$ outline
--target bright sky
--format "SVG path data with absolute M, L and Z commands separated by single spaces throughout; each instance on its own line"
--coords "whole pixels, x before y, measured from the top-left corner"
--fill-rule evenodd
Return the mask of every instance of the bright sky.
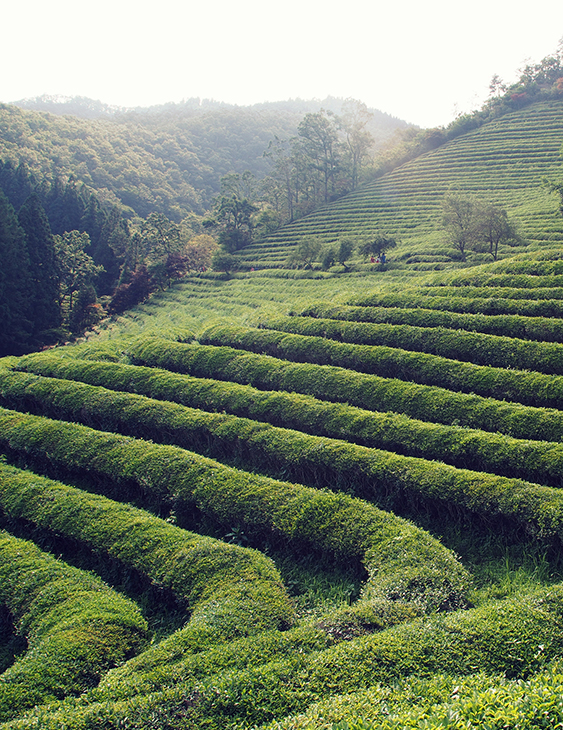
M 148 3 L 137 0 L 30 0 L 18 2 L 8 0 L 2 10 L 0 102 L 9 102 L 43 94 L 78 95 L 121 106 L 145 106 L 194 97 L 208 98 L 242 105 L 295 98 L 353 97 L 375 108 L 424 127 L 447 125 L 457 114 L 478 108 L 488 95 L 489 82 L 495 73 L 507 82 L 514 81 L 520 68 L 554 53 L 563 34 L 563 0 L 536 0 L 532 3 L 509 0 L 333 0 L 284 0 L 275 3 L 262 0 L 159 0 Z

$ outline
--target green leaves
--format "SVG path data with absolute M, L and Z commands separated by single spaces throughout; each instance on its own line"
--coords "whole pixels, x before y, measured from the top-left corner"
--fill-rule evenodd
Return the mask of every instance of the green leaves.
M 132 602 L 114 592 L 92 575 L 71 567 L 40 551 L 34 544 L 0 533 L 0 600 L 9 607 L 20 632 L 27 638 L 28 651 L 3 673 L 0 685 L 0 719 L 5 721 L 36 705 L 79 693 L 97 684 L 102 673 L 131 656 L 142 648 L 147 638 L 147 626 L 138 609 Z

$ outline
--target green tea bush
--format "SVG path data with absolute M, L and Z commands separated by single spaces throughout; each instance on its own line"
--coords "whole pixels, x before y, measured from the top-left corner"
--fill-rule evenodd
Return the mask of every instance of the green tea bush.
M 444 310 L 452 312 L 491 315 L 513 315 L 548 318 L 552 317 L 561 318 L 563 314 L 563 302 L 560 298 L 548 299 L 541 299 L 541 290 L 534 289 L 533 293 L 538 299 L 532 298 L 529 289 L 508 290 L 521 293 L 526 292 L 527 296 L 510 298 L 501 290 L 489 289 L 480 296 L 472 286 L 463 291 L 463 287 L 446 287 L 438 289 L 434 288 L 427 291 L 421 287 L 414 292 L 383 294 L 376 293 L 367 297 L 353 297 L 347 303 L 354 306 L 422 308 Z M 475 292 L 475 297 L 470 296 Z
M 503 676 L 480 673 L 464 677 L 449 677 L 441 675 L 428 679 L 410 678 L 396 683 L 392 686 L 378 685 L 362 692 L 334 697 L 311 706 L 306 713 L 263 725 L 260 730 L 376 730 L 414 729 L 441 730 L 446 727 L 456 730 L 479 727 L 486 727 L 501 730 L 508 727 L 529 730 L 540 728 L 554 728 L 563 721 L 563 678 L 560 660 L 555 660 L 551 666 L 526 680 L 509 680 Z
M 297 655 L 240 671 L 209 676 L 198 682 L 178 683 L 175 687 L 158 692 L 130 697 L 126 702 L 88 704 L 80 702 L 38 712 L 14 726 L 21 730 L 38 727 L 53 730 L 64 720 L 75 730 L 92 730 L 99 727 L 118 729 L 127 717 L 127 728 L 169 727 L 221 729 L 227 717 L 230 727 L 243 729 L 270 722 L 281 717 L 303 712 L 311 705 L 332 696 L 360 692 L 386 685 L 398 696 L 401 687 L 398 682 L 406 679 L 403 708 L 412 710 L 413 690 L 421 688 L 423 681 L 437 674 L 464 677 L 491 675 L 523 680 L 544 669 L 550 660 L 559 657 L 563 648 L 562 589 L 559 585 L 503 601 L 497 601 L 475 609 L 421 619 L 320 651 Z M 437 701 L 444 695 L 447 677 L 433 687 L 430 681 L 423 683 Z M 538 700 L 543 696 L 542 708 L 549 708 L 550 684 L 547 679 L 544 690 L 536 685 Z M 484 703 L 481 697 L 476 704 L 482 712 Z M 539 713 L 538 721 L 550 719 L 543 713 Z M 418 705 L 425 696 L 420 692 L 416 697 Z M 513 718 L 508 705 L 504 717 Z M 469 697 L 465 712 L 472 712 Z M 513 688 L 526 687 L 521 681 Z M 451 703 L 456 693 L 452 687 Z M 516 690 L 512 696 L 518 701 Z
M 212 377 L 269 390 L 276 389 L 305 394 L 332 401 L 348 403 L 358 407 L 383 412 L 392 411 L 407 414 L 415 418 L 437 423 L 454 424 L 507 434 L 519 438 L 558 441 L 563 438 L 563 415 L 560 410 L 526 406 L 471 394 L 459 393 L 435 386 L 428 386 L 356 372 L 339 367 L 297 363 L 224 346 L 182 345 L 155 338 L 147 338 L 131 344 L 127 349 L 131 359 L 137 364 L 205 377 Z M 542 383 L 553 382 L 558 377 L 538 375 Z
M 503 398 L 533 406 L 557 408 L 563 407 L 563 377 L 538 373 L 472 364 L 425 353 L 416 353 L 390 347 L 348 344 L 328 340 L 322 337 L 288 334 L 274 330 L 264 331 L 257 329 L 227 325 L 217 325 L 205 331 L 199 338 L 201 343 L 217 346 L 225 345 L 300 362 L 336 366 L 389 378 L 394 377 L 427 385 L 436 385 L 458 391 L 477 394 L 487 397 Z
M 8 607 L 18 631 L 27 639 L 27 652 L 0 676 L 0 720 L 7 720 L 36 705 L 77 694 L 97 684 L 104 673 L 137 653 L 147 642 L 147 625 L 136 606 L 91 575 L 65 564 L 40 550 L 32 543 L 15 538 L 4 532 L 0 532 L 0 601 Z
M 413 308 L 387 307 L 358 307 L 328 303 L 317 303 L 297 312 L 298 316 L 342 320 L 347 321 L 413 325 L 419 327 L 441 327 L 451 329 L 461 329 L 471 332 L 477 332 L 514 338 L 547 342 L 563 342 L 563 322 L 557 319 L 544 317 L 525 317 L 521 315 L 499 315 L 467 314 L 429 309 L 421 307 Z
M 260 324 L 262 328 L 302 335 L 320 337 L 351 344 L 389 347 L 431 354 L 446 358 L 496 367 L 530 370 L 554 374 L 563 374 L 563 344 L 529 341 L 511 337 L 452 330 L 442 327 L 424 327 L 407 325 L 379 324 L 304 317 L 277 317 L 262 318 Z M 373 353 L 376 358 L 379 349 L 373 349 Z M 365 358 L 361 356 L 362 364 Z
M 558 443 L 524 440 L 473 429 L 429 423 L 393 413 L 377 413 L 342 404 L 326 403 L 292 393 L 260 391 L 251 387 L 193 378 L 140 367 L 102 363 L 68 362 L 60 368 L 38 367 L 39 363 L 46 364 L 44 358 L 25 361 L 38 369 L 82 376 L 89 380 L 170 398 L 221 413 L 216 415 L 131 394 L 120 393 L 76 382 L 20 373 L 0 372 L 0 404 L 8 408 L 26 409 L 50 417 L 79 421 L 88 425 L 182 446 L 204 453 L 210 451 L 217 458 L 243 458 L 253 468 L 282 468 L 290 473 L 295 469 L 299 480 L 311 481 L 304 473 L 301 459 L 279 462 L 278 439 L 298 438 L 267 427 L 257 420 L 318 435 L 341 439 L 406 455 L 440 460 L 455 466 L 520 478 L 552 486 L 563 486 L 563 446 Z M 250 421 L 226 416 L 225 410 L 256 418 Z M 319 475 L 316 463 L 313 472 L 316 479 L 340 479 L 327 473 Z
M 408 522 L 352 497 L 278 481 L 234 469 L 177 447 L 160 445 L 95 430 L 78 425 L 2 410 L 0 414 L 0 446 L 73 470 L 84 468 L 107 479 L 133 481 L 146 492 L 192 504 L 226 525 L 237 524 L 266 538 L 277 536 L 307 544 L 345 559 L 363 561 L 369 576 L 365 600 L 411 602 L 425 610 L 450 608 L 464 603 L 469 581 L 468 575 L 453 554 L 428 534 Z
M 555 300 L 563 300 L 563 288 L 534 288 L 532 298 L 530 288 L 516 288 L 487 286 L 481 287 L 474 286 L 468 287 L 461 286 L 435 285 L 430 284 L 417 289 L 417 293 L 424 297 L 429 297 L 431 301 L 435 299 L 435 305 L 442 298 L 446 297 L 471 298 L 485 298 L 491 301 L 500 299 L 505 300 L 515 299 L 519 300 L 526 299 L 534 306 L 538 306 L 540 300 L 550 299 Z M 442 305 L 446 302 L 442 300 Z
M 66 537 L 71 537 L 99 553 L 107 555 L 138 571 L 155 584 L 171 590 L 192 614 L 193 626 L 197 625 L 197 632 L 190 630 L 191 647 L 206 647 L 211 642 L 286 626 L 292 621 L 293 611 L 274 564 L 261 553 L 188 532 L 157 518 L 146 512 L 0 463 L 0 507 L 10 517 L 22 518 Z

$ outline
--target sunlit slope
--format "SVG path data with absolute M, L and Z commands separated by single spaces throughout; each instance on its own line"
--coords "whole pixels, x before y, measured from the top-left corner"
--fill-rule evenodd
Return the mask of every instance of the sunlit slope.
M 130 621 L 141 637 L 134 646 L 118 625 L 114 661 L 105 665 L 85 643 L 83 652 L 94 672 L 83 689 L 48 691 L 65 655 L 59 646 L 44 649 L 48 663 L 34 664 L 33 635 L 22 622 L 12 631 L 29 644 L 0 677 L 0 725 L 7 730 L 118 727 L 142 730 L 151 727 L 322 730 L 342 721 L 356 729 L 420 727 L 410 716 L 460 716 L 481 727 L 493 711 L 504 728 L 523 719 L 522 692 L 542 701 L 554 722 L 563 721 L 561 707 L 550 699 L 562 684 L 563 589 L 560 552 L 563 535 L 563 330 L 561 322 L 563 260 L 554 247 L 480 267 L 422 277 L 371 276 L 295 282 L 264 271 L 228 280 L 193 278 L 137 308 L 120 330 L 78 345 L 1 361 L 0 374 L 0 523 L 13 537 L 2 537 L 24 561 L 33 549 L 12 541 L 24 537 L 82 569 L 86 567 L 128 595 L 127 611 L 139 609 L 149 627 Z M 4 602 L 18 606 L 25 595 L 9 577 L 11 554 L 0 555 L 0 583 Z M 11 692 L 24 696 L 21 665 L 37 673 L 37 695 L 20 706 L 11 701 Z M 50 582 L 39 586 L 41 605 L 58 612 L 59 599 Z M 193 332 L 173 317 L 191 311 Z M 222 321 L 199 314 L 205 310 L 223 315 Z
M 263 242 L 257 243 L 245 250 L 243 258 L 256 264 L 278 266 L 284 262 L 292 245 L 305 236 L 318 236 L 329 243 L 343 236 L 368 236 L 378 232 L 385 232 L 400 239 L 401 244 L 394 255 L 419 254 L 447 256 L 448 248 L 444 243 L 440 229 L 440 205 L 443 195 L 451 190 L 472 194 L 482 199 L 505 207 L 529 244 L 543 244 L 563 237 L 563 221 L 557 217 L 557 199 L 542 187 L 544 177 L 560 177 L 562 173 L 560 150 L 563 143 L 563 102 L 545 102 L 507 115 L 409 162 L 372 183 L 290 225 L 286 226 Z

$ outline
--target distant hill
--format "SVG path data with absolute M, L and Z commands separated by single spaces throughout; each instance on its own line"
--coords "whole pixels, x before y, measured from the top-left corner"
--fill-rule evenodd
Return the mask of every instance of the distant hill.
M 296 100 L 244 107 L 197 99 L 143 109 L 126 109 L 113 107 L 82 97 L 71 98 L 45 96 L 17 102 L 13 105 L 0 105 L 0 160 L 17 165 L 22 162 L 39 178 L 71 177 L 97 191 L 100 198 L 115 203 L 144 218 L 156 210 L 177 221 L 192 213 L 203 215 L 220 188 L 220 178 L 228 173 L 249 170 L 259 178 L 267 174 L 270 162 L 262 155 L 274 137 L 287 138 L 296 135 L 298 125 L 304 114 L 325 108 L 339 111 L 343 100 L 333 99 L 304 101 Z M 408 123 L 372 109 L 373 114 L 370 130 L 379 146 L 389 139 L 397 129 L 405 129 Z
M 561 152 L 563 141 L 563 101 L 546 101 L 509 113 L 416 158 L 331 204 L 317 210 L 310 215 L 280 229 L 266 240 L 248 247 L 241 256 L 250 266 L 283 266 L 291 249 L 305 236 L 319 237 L 323 242 L 331 243 L 345 236 L 364 237 L 383 232 L 401 241 L 393 256 L 409 262 L 418 260 L 430 268 L 451 260 L 453 252 L 444 242 L 440 224 L 442 198 L 448 191 L 459 191 L 505 208 L 516 224 L 526 244 L 535 247 L 563 240 L 563 220 L 559 214 L 557 197 L 547 192 L 543 184 L 545 178 L 557 179 L 563 176 Z

